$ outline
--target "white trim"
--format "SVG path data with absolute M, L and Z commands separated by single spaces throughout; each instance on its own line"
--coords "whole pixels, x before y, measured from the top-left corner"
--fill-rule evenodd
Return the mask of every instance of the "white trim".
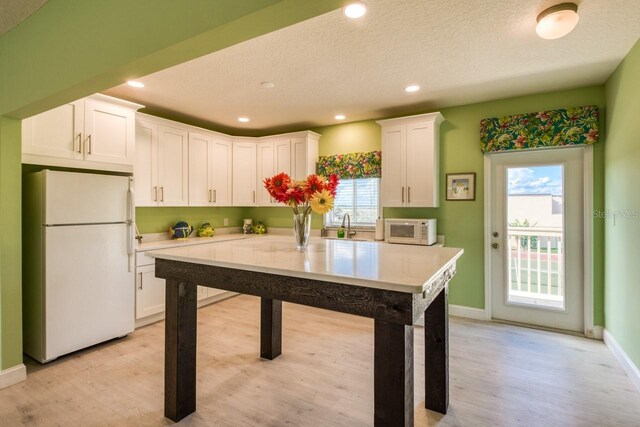
M 477 308 L 458 305 L 449 304 L 449 315 L 452 316 L 467 318 L 469 319 L 485 321 L 490 320 L 491 316 L 489 312 L 485 309 L 481 309 Z
M 586 146 L 583 151 L 583 206 L 584 211 L 583 228 L 583 277 L 584 329 L 585 336 L 590 337 L 595 337 L 594 324 L 594 295 L 593 270 L 594 266 L 593 221 L 593 147 L 591 146 Z
M 485 260 L 484 264 L 485 272 L 484 286 L 485 294 L 485 311 L 488 319 L 492 319 L 492 271 L 491 252 L 490 248 L 491 242 L 491 231 L 492 226 L 491 215 L 491 206 L 490 206 L 492 194 L 491 188 L 492 172 L 492 163 L 489 155 L 484 155 L 484 241 L 484 256 Z
M 11 386 L 26 380 L 27 373 L 25 364 L 20 364 L 13 367 L 0 371 L 0 390 Z
M 640 391 L 640 371 L 623 349 L 608 330 L 604 329 L 603 338 L 604 338 L 604 342 L 621 365 L 636 388 Z
M 604 327 L 600 326 L 594 326 L 592 330 L 590 330 L 591 334 L 586 336 L 589 338 L 600 340 L 603 340 L 603 337 Z

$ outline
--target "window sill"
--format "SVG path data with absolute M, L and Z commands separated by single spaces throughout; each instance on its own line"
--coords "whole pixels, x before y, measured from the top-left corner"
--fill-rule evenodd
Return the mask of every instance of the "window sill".
M 371 232 L 375 231 L 375 226 L 350 226 L 351 230 L 360 231 L 371 231 Z M 328 230 L 333 231 L 337 230 L 343 227 L 337 226 L 326 226 L 325 224 L 324 228 Z M 345 227 L 343 228 L 346 228 L 346 224 Z

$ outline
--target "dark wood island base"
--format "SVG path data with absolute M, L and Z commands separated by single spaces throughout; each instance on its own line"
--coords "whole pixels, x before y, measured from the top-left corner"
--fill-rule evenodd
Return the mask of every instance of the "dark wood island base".
M 455 272 L 455 263 L 451 264 L 440 276 L 431 282 L 423 293 L 416 294 L 294 277 L 156 258 L 156 276 L 166 279 L 165 366 L 165 417 L 177 422 L 196 410 L 196 345 L 197 285 L 211 287 L 261 297 L 261 330 L 260 357 L 271 360 L 281 354 L 282 332 L 282 301 L 306 305 L 373 318 L 375 322 L 374 357 L 374 426 L 412 426 L 414 417 L 413 326 L 425 310 L 425 336 L 426 408 L 443 413 L 448 409 L 448 353 L 447 284 Z

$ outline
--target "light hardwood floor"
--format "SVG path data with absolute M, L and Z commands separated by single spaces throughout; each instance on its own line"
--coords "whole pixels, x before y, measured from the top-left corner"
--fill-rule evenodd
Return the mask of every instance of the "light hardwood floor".
M 284 304 L 283 355 L 273 361 L 259 360 L 259 299 L 240 295 L 198 311 L 198 411 L 179 424 L 190 426 L 366 426 L 373 423 L 373 379 L 372 374 L 373 320 L 290 304 Z M 469 426 L 640 426 L 640 396 L 613 357 L 601 342 L 560 334 L 505 325 L 452 318 L 450 332 L 450 411 L 445 417 L 424 409 L 424 391 L 423 330 L 416 327 L 416 375 L 415 412 L 416 425 Z M 45 366 L 27 360 L 28 381 L 0 391 L 0 425 L 121 426 L 158 426 L 172 424 L 163 418 L 163 323 L 157 323 L 138 330 L 128 337 L 65 357 Z

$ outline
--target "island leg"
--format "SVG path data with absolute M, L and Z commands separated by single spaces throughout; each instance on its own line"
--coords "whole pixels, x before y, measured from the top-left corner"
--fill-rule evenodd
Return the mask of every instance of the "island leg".
M 448 353 L 448 303 L 447 286 L 441 292 L 426 309 L 424 321 L 425 341 L 425 408 L 444 414 L 447 413 L 449 401 L 449 376 Z
M 196 328 L 197 289 L 195 285 L 186 283 L 171 279 L 166 279 L 165 351 L 165 417 L 177 422 L 194 412 L 196 408 Z
M 272 360 L 281 354 L 282 340 L 282 301 L 263 297 L 261 299 L 261 331 L 260 354 L 261 358 Z
M 387 426 L 414 426 L 414 405 L 413 342 L 413 326 L 387 322 L 375 319 L 374 330 L 374 425 L 378 427 Z

